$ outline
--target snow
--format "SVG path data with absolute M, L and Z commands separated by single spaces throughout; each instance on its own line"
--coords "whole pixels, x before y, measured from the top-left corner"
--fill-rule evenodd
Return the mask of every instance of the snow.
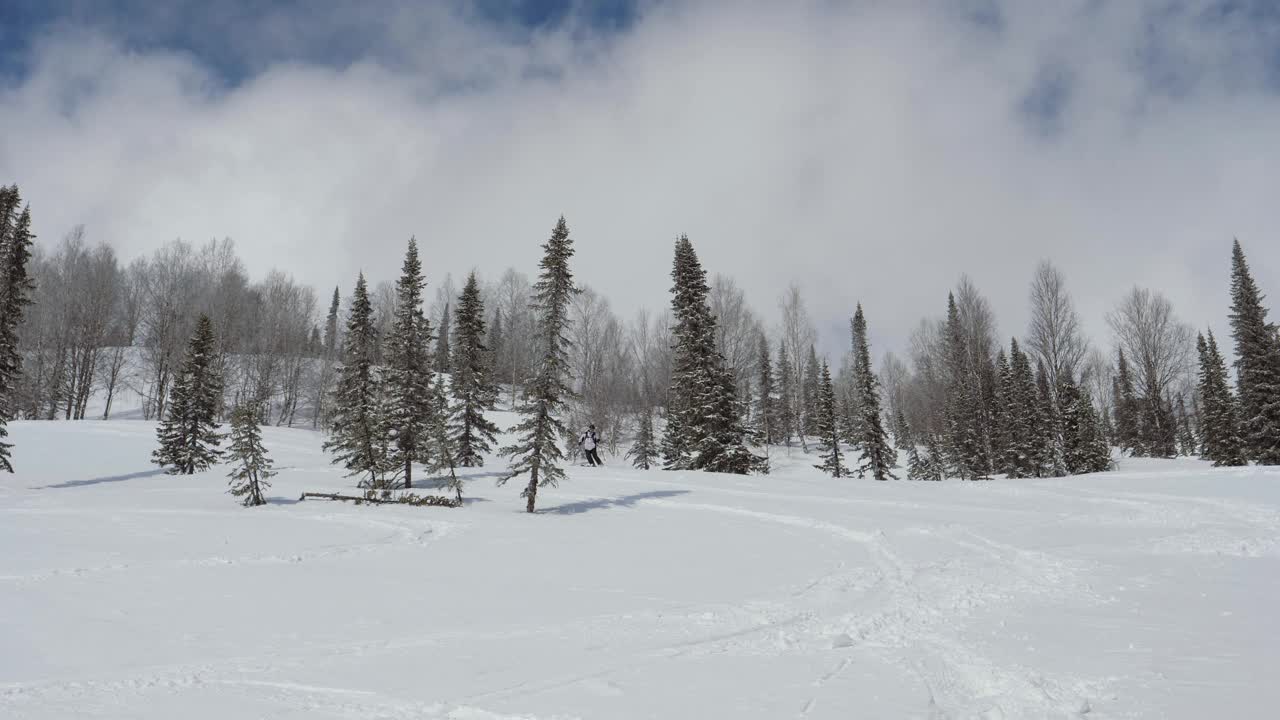
M 1280 612 L 1280 469 L 1214 469 L 1199 461 L 1124 461 L 1119 472 L 1057 480 L 921 483 L 826 478 L 810 467 L 816 456 L 775 450 L 771 477 L 635 471 L 606 454 L 606 468 L 572 467 L 562 487 L 542 490 L 538 515 L 524 514 L 519 480 L 497 488 L 498 460 L 469 473 L 466 508 L 363 507 L 297 499 L 301 492 L 350 489 L 311 431 L 265 428 L 264 439 L 278 469 L 266 507 L 245 509 L 226 493 L 225 468 L 190 477 L 163 476 L 148 464 L 155 424 L 127 421 L 11 424 L 19 472 L 0 483 L 0 718 L 454 718 L 998 718 L 1265 717 L 1280 708 Z

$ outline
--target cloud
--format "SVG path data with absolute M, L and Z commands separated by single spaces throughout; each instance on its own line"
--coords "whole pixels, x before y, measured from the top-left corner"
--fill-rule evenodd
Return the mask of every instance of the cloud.
M 391 16 L 360 24 L 361 40 L 335 59 L 316 50 L 344 18 L 298 16 L 252 28 L 220 20 L 215 31 L 255 58 L 237 78 L 191 53 L 141 46 L 109 28 L 60 25 L 32 45 L 28 74 L 0 93 L 0 178 L 20 182 L 46 242 L 79 223 L 132 257 L 179 236 L 194 242 L 229 235 L 256 273 L 277 266 L 318 287 L 349 286 L 359 268 L 380 280 L 394 277 L 407 237 L 417 234 L 433 279 L 475 267 L 493 278 L 509 265 L 533 274 L 542 242 L 563 212 L 578 243 L 575 272 L 623 311 L 666 305 L 671 242 L 687 231 L 708 270 L 735 276 L 758 311 L 773 319 L 778 295 L 791 280 L 800 281 L 830 350 L 840 348 L 855 301 L 863 301 L 877 345 L 900 348 L 919 317 L 943 312 L 947 289 L 966 271 L 994 302 L 1004 335 L 1023 332 L 1027 281 L 1037 259 L 1050 257 L 1064 269 L 1088 329 L 1105 344 L 1104 312 L 1134 283 L 1164 290 L 1187 321 L 1224 326 L 1229 241 L 1239 235 L 1264 287 L 1280 298 L 1279 154 L 1275 19 L 1211 3 L 848 3 L 816 1 L 793 3 L 700 3 L 647 5 L 625 30 L 602 33 L 572 19 L 548 29 L 518 33 L 463 12 L 397 6 Z

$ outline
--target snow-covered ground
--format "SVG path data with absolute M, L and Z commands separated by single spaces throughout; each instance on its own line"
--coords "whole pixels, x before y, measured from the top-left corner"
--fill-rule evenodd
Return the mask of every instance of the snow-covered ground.
M 1120 472 L 1060 480 L 918 483 L 823 478 L 801 454 L 774 456 L 776 474 L 761 478 L 633 471 L 616 458 L 606 469 L 571 468 L 567 483 L 542 493 L 538 515 L 523 514 L 518 482 L 495 488 L 498 461 L 471 474 L 466 508 L 362 507 L 297 499 L 302 491 L 351 487 L 320 451 L 321 436 L 307 431 L 266 429 L 267 444 L 280 470 L 266 507 L 245 510 L 225 493 L 224 469 L 191 477 L 163 476 L 148 464 L 155 426 L 139 421 L 12 424 L 19 471 L 0 478 L 0 718 L 360 718 L 983 718 L 1275 717 L 1280 697 L 1280 471 L 1214 468 L 1197 461 L 1125 461 Z

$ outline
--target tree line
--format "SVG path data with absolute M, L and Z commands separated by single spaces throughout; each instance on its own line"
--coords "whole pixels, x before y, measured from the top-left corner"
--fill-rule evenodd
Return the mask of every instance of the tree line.
M 13 186 L 0 199 L 4 285 L 0 370 L 3 419 L 73 419 L 110 416 L 123 393 L 131 393 L 144 418 L 165 419 L 182 393 L 184 355 L 205 321 L 211 330 L 208 364 L 219 380 L 213 418 L 225 421 L 240 407 L 252 408 L 258 422 L 326 428 L 329 448 L 369 487 L 412 486 L 415 464 L 433 474 L 482 463 L 499 430 L 485 415 L 500 403 L 522 410 L 537 403 L 553 426 L 538 425 L 539 445 L 558 434 L 562 456 L 575 450 L 561 429 L 596 422 L 610 451 L 626 444 L 636 466 L 746 473 L 768 471 L 771 446 L 813 448 L 828 474 L 921 479 L 1054 476 L 1107 469 L 1114 447 L 1136 456 L 1200 455 L 1220 464 L 1280 463 L 1280 341 L 1238 241 L 1232 246 L 1230 316 L 1235 358 L 1224 358 L 1211 331 L 1196 335 L 1159 291 L 1134 287 L 1107 316 L 1114 346 L 1108 351 L 1086 338 L 1062 273 L 1046 261 L 1037 268 L 1028 290 L 1032 321 L 1022 336 L 998 341 L 994 309 L 969 278 L 962 276 L 937 317 L 923 319 L 911 335 L 905 359 L 885 352 L 875 369 L 862 304 L 854 304 L 847 349 L 833 358 L 818 355 L 816 331 L 799 285 L 790 285 L 779 299 L 777 324 L 769 329 L 731 278 L 706 272 L 687 236 L 674 247 L 670 308 L 624 320 L 592 288 L 571 284 L 559 294 L 573 248 L 563 219 L 548 242 L 564 262 L 549 270 L 544 259 L 536 282 L 512 268 L 487 284 L 472 271 L 459 291 L 447 277 L 429 302 L 416 243 L 411 239 L 399 281 L 370 287 L 362 274 L 346 297 L 335 287 L 322 314 L 314 290 L 277 271 L 252 282 L 229 240 L 194 247 L 178 240 L 124 266 L 105 242 L 90 246 L 81 227 L 47 249 L 32 242 L 29 214 Z M 538 463 L 537 484 L 559 478 L 550 454 Z M 550 364 L 560 376 L 540 377 Z

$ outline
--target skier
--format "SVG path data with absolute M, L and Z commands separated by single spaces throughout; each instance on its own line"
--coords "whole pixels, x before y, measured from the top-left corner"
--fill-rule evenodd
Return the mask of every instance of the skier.
M 586 459 L 591 466 L 604 466 L 598 454 L 597 449 L 599 442 L 599 438 L 596 431 L 595 425 L 591 424 L 588 429 L 584 432 L 579 442 L 585 453 Z

